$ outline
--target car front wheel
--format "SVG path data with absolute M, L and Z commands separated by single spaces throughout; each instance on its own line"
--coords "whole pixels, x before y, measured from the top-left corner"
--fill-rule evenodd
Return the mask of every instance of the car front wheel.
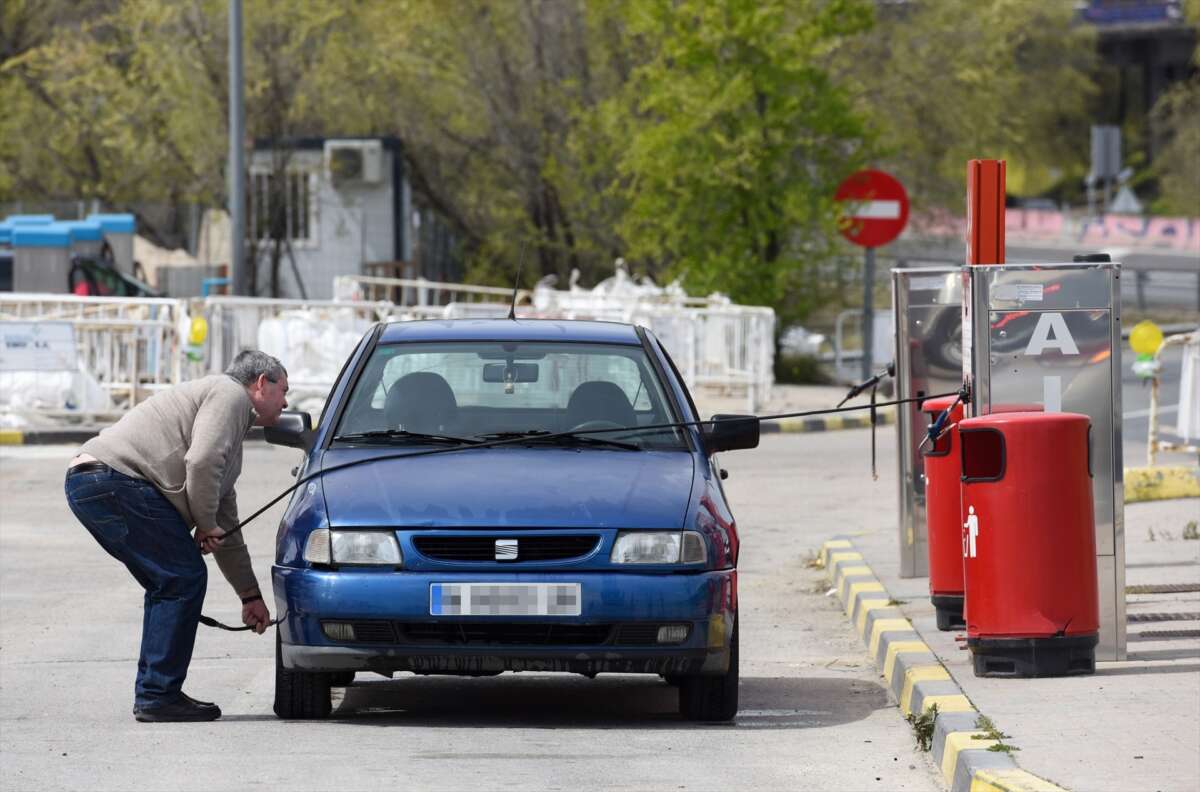
M 277 629 L 276 636 L 276 658 L 274 711 L 281 719 L 318 719 L 328 717 L 331 711 L 331 675 L 319 672 L 307 672 L 286 669 L 283 665 L 281 639 Z
M 731 721 L 736 715 L 738 708 L 739 663 L 738 635 L 739 631 L 738 620 L 736 615 L 731 639 L 729 667 L 725 674 L 712 676 L 692 675 L 679 678 L 679 706 L 681 714 L 688 720 L 715 722 Z

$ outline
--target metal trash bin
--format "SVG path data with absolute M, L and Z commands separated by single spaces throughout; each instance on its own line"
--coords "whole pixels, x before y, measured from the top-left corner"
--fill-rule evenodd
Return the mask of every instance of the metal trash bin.
M 72 233 L 70 228 L 63 224 L 52 223 L 40 225 L 19 225 L 14 227 L 12 235 L 13 251 L 13 292 L 50 293 L 64 293 L 69 291 Z
M 930 415 L 930 424 L 944 411 L 953 407 L 946 424 L 937 439 L 926 444 L 923 451 L 924 466 L 930 600 L 935 608 L 938 629 L 944 631 L 964 627 L 963 613 L 964 587 L 960 518 L 960 482 L 961 470 L 957 425 L 963 418 L 963 408 L 955 396 L 922 401 L 921 410 Z
M 1091 426 L 1087 416 L 1070 413 L 1017 412 L 987 415 L 963 420 L 958 426 L 961 453 L 962 501 L 967 513 L 962 532 L 965 579 L 967 637 L 976 676 L 1023 677 L 1059 676 L 1093 673 L 1100 626 L 1091 466 Z

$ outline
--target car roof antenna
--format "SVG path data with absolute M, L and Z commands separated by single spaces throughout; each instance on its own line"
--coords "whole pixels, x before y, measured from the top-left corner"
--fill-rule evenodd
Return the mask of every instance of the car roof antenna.
M 516 321 L 515 312 L 515 306 L 519 288 L 520 278 L 523 266 L 525 255 L 526 242 L 522 240 L 518 263 L 518 267 L 516 277 L 514 282 L 514 286 L 508 319 Z

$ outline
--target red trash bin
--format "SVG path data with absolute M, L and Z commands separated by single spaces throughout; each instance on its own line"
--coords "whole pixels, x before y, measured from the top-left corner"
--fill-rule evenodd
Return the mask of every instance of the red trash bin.
M 1090 452 L 1090 422 L 1086 416 L 1068 413 L 1017 412 L 986 415 L 961 421 L 958 426 L 962 469 L 962 503 L 966 516 L 962 529 L 968 642 L 977 676 L 1054 676 L 1094 673 L 1094 652 L 1098 641 L 1099 613 Z
M 935 441 L 926 443 L 923 449 L 930 599 L 935 609 L 938 630 L 946 631 L 963 627 L 964 583 L 962 545 L 961 541 L 960 480 L 961 470 L 957 424 L 963 419 L 963 408 L 955 396 L 927 400 L 921 403 L 921 411 L 930 414 L 930 424 L 944 411 L 954 405 L 943 431 Z

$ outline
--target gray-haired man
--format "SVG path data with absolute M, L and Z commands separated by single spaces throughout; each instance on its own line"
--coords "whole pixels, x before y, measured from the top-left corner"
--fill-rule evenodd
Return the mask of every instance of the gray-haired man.
M 218 706 L 189 698 L 182 690 L 193 648 L 207 581 L 207 568 L 200 554 L 212 552 L 225 577 L 242 599 L 242 621 L 262 634 L 270 620 L 240 532 L 222 540 L 222 535 L 239 525 L 234 485 L 241 471 L 243 441 L 251 425 L 273 426 L 287 404 L 287 372 L 277 359 L 259 351 L 245 351 L 221 374 L 187 382 L 154 395 L 83 445 L 67 471 L 65 490 L 70 508 L 105 551 L 123 563 L 145 591 L 143 631 L 135 690 L 134 716 L 140 721 L 207 721 L 220 717 Z

